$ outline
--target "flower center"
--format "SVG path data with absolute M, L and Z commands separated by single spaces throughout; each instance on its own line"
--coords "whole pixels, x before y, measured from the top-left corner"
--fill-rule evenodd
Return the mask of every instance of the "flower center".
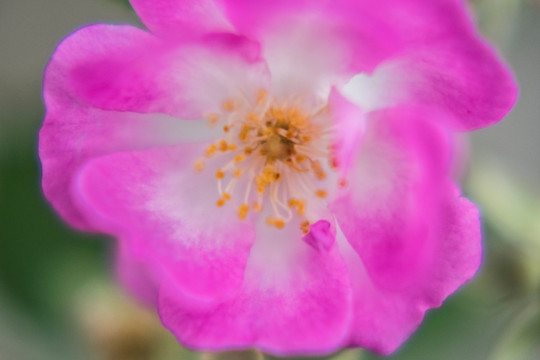
M 269 96 L 266 91 L 260 91 L 251 98 L 236 99 L 225 101 L 220 112 L 208 114 L 207 118 L 211 126 L 223 125 L 223 137 L 207 147 L 204 158 L 198 159 L 194 166 L 197 171 L 203 171 L 206 162 L 211 162 L 217 166 L 215 175 L 220 196 L 215 204 L 219 207 L 223 207 L 229 202 L 236 203 L 238 216 L 245 220 L 251 210 L 255 213 L 264 211 L 267 215 L 266 223 L 280 229 L 295 217 L 299 218 L 302 231 L 307 234 L 310 225 L 317 217 L 317 212 L 328 193 L 327 188 L 333 184 L 334 176 L 328 176 L 331 172 L 333 162 L 331 153 L 329 124 L 326 103 L 311 111 L 306 111 L 300 101 L 279 101 Z

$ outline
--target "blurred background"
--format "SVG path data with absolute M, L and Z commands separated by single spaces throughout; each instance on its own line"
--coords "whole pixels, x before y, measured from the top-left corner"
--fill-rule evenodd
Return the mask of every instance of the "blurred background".
M 43 70 L 55 46 L 68 34 L 84 25 L 96 23 L 119 23 L 141 24 L 125 0 L 0 0 L 0 360 L 90 360 L 255 359 L 254 353 L 195 354 L 181 348 L 172 336 L 162 328 L 155 314 L 133 302 L 115 284 L 111 256 L 114 252 L 113 242 L 105 238 L 77 233 L 66 227 L 45 202 L 40 189 L 40 167 L 37 155 L 37 137 L 44 111 L 41 95 Z M 482 267 L 477 277 L 448 299 L 441 308 L 430 311 L 419 330 L 391 359 L 494 359 L 540 359 L 540 0 L 477 0 L 471 2 L 482 31 L 498 48 L 513 68 L 519 80 L 521 94 L 517 106 L 503 122 L 473 134 L 468 139 L 471 156 L 469 168 L 465 170 L 463 186 L 467 195 L 479 205 L 483 213 L 485 254 Z M 379 359 L 371 353 L 353 350 L 337 354 L 334 359 L 344 360 Z

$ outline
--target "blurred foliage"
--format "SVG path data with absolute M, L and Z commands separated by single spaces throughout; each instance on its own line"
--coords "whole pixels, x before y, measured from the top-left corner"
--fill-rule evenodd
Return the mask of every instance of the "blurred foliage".
M 2 135 L 0 152 L 0 359 L 35 360 L 168 360 L 172 359 L 225 360 L 259 360 L 262 355 L 256 352 L 213 354 L 191 352 L 180 347 L 174 337 L 161 326 L 155 313 L 138 305 L 114 285 L 111 264 L 114 247 L 112 242 L 99 236 L 77 233 L 67 228 L 44 200 L 40 187 L 40 173 L 36 150 L 37 128 L 19 132 L 7 127 Z M 400 360 L 445 359 L 532 360 L 540 357 L 540 194 L 519 184 L 503 167 L 486 164 L 475 164 L 467 181 L 468 195 L 482 208 L 484 223 L 484 263 L 477 277 L 456 294 L 450 297 L 440 309 L 430 310 L 420 328 L 404 346 L 388 359 Z M 501 44 L 509 41 L 520 4 L 519 0 L 475 0 L 474 4 L 480 22 L 487 34 Z M 381 358 L 366 351 L 347 350 L 326 359 L 341 360 L 372 360 Z M 28 118 L 39 119 L 43 117 L 42 109 L 31 110 L 37 104 L 29 104 L 29 110 L 10 113 L 14 121 L 23 123 Z M 107 0 L 129 8 L 128 0 Z M 265 356 L 268 360 L 277 358 Z

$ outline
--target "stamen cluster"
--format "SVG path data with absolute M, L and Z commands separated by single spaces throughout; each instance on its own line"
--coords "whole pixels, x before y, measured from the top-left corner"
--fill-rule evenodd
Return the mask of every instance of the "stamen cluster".
M 252 98 L 226 100 L 222 105 L 221 112 L 208 114 L 207 119 L 211 126 L 223 126 L 223 137 L 208 146 L 203 157 L 194 164 L 197 171 L 203 171 L 206 161 L 219 156 L 224 159 L 215 173 L 220 197 L 215 204 L 220 208 L 233 199 L 233 189 L 238 188 L 245 189 L 238 198 L 237 213 L 240 219 L 246 219 L 250 210 L 254 212 L 262 212 L 268 203 L 269 214 L 266 219 L 266 223 L 279 229 L 296 216 L 300 218 L 300 227 L 304 233 L 309 232 L 310 218 L 315 217 L 313 211 L 317 204 L 326 197 L 328 192 L 322 185 L 328 185 L 328 174 L 326 168 L 332 168 L 331 148 L 329 138 L 330 133 L 325 105 L 310 113 L 302 109 L 297 102 L 280 102 L 268 96 L 267 91 L 260 91 Z

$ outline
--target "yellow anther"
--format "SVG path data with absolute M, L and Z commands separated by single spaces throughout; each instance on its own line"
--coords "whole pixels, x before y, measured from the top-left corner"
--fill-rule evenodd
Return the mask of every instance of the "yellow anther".
M 244 154 L 241 153 L 236 155 L 235 154 L 234 161 L 237 163 L 243 162 L 245 159 L 245 158 Z
M 256 98 L 257 104 L 261 105 L 262 104 L 266 101 L 267 96 L 267 92 L 265 90 L 261 90 L 256 94 Z
M 259 121 L 259 116 L 255 113 L 251 112 L 246 115 L 246 120 L 250 122 L 254 125 L 258 125 L 257 124 Z
M 258 212 L 262 210 L 262 207 L 260 203 L 256 202 L 254 204 L 253 202 L 252 209 L 253 211 Z
M 214 113 L 210 113 L 212 114 L 208 114 L 207 117 L 208 122 L 210 125 L 214 125 L 218 122 L 219 118 L 219 115 Z
M 225 201 L 222 199 L 218 199 L 216 203 L 217 206 L 219 207 L 223 207 L 225 205 Z
M 224 192 L 222 196 L 222 200 L 223 199 L 226 201 L 231 199 L 231 195 L 229 193 L 225 192 Z
M 227 125 L 226 124 L 223 128 L 224 132 L 229 132 L 230 131 L 230 127 Z
M 228 144 L 228 149 L 229 151 L 233 151 L 237 149 L 237 145 L 233 143 L 229 143 L 231 144 Z
M 289 199 L 288 202 L 289 207 L 295 207 L 297 205 L 298 201 L 299 200 L 297 200 L 293 198 L 294 199 Z
M 325 172 L 321 170 L 321 171 L 316 172 L 316 175 L 318 179 L 322 179 L 321 180 L 326 178 L 326 176 Z
M 249 210 L 249 206 L 245 203 L 241 205 L 238 210 L 238 215 L 242 220 L 246 218 Z
M 276 228 L 280 229 L 284 228 L 285 224 L 284 220 L 280 219 L 275 219 L 274 224 L 273 224 Z
M 327 192 L 324 190 L 317 190 L 315 193 L 317 196 L 323 198 L 327 196 Z
M 217 149 L 216 145 L 212 144 L 206 149 L 205 154 L 208 158 L 209 157 L 216 153 Z
M 239 139 L 244 142 L 248 140 L 250 130 L 249 126 L 245 125 L 241 128 L 241 129 L 239 133 Z
M 225 140 L 221 140 L 219 143 L 219 150 L 223 152 L 227 151 L 228 147 L 228 145 L 226 141 Z
M 223 101 L 222 108 L 223 110 L 229 112 L 231 112 L 235 110 L 237 106 L 236 102 L 233 100 L 228 100 L 224 102 Z
M 304 235 L 308 233 L 309 233 L 310 226 L 310 222 L 306 220 L 300 224 L 300 227 Z
M 253 150 L 251 147 L 247 147 L 244 149 L 244 153 L 247 155 L 248 155 L 252 154 Z
M 195 170 L 200 172 L 201 171 L 204 169 L 204 160 L 202 159 L 198 159 L 194 164 L 194 168 Z
M 285 221 L 281 219 L 277 218 L 268 217 L 267 220 L 267 224 L 276 227 L 277 229 L 281 229 L 284 228 L 285 224 Z
M 300 140 L 304 143 L 309 143 L 311 141 L 311 137 L 308 135 L 304 135 L 300 137 Z
M 225 171 L 224 171 L 220 169 L 218 169 L 215 175 L 216 178 L 219 179 L 223 179 L 225 176 Z
M 236 178 L 237 178 L 241 177 L 242 173 L 242 170 L 240 169 L 236 169 L 234 172 L 233 176 Z

